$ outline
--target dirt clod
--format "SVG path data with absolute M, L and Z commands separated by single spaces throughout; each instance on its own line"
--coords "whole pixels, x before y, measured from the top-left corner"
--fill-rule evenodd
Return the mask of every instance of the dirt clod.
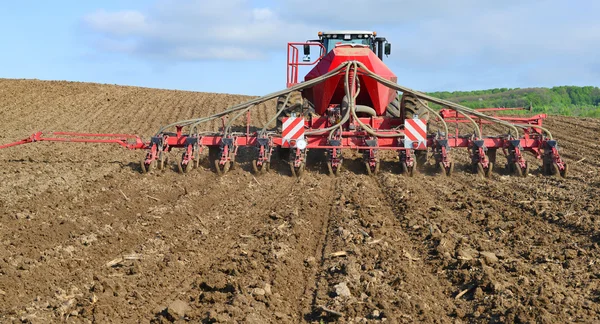
M 570 259 L 574 259 L 576 258 L 578 253 L 577 250 L 573 249 L 566 249 L 564 252 L 565 258 Z
M 350 297 L 351 295 L 350 289 L 348 288 L 346 283 L 344 282 L 342 282 L 334 286 L 335 292 L 337 296 L 346 297 Z
M 169 305 L 167 309 L 168 314 L 173 318 L 176 319 L 183 318 L 186 314 L 186 313 L 190 311 L 190 306 L 185 302 L 181 300 L 176 300 L 169 304 Z
M 470 261 L 474 259 L 474 257 L 478 255 L 477 251 L 476 251 L 472 249 L 459 249 L 457 252 L 457 259 L 466 261 Z
M 494 253 L 490 252 L 486 252 L 484 251 L 479 253 L 481 257 L 483 257 L 485 260 L 487 264 L 493 264 L 498 262 L 499 261 L 497 257 Z
M 266 294 L 266 291 L 264 289 L 260 288 L 254 288 L 253 290 L 253 294 L 258 296 L 262 296 Z

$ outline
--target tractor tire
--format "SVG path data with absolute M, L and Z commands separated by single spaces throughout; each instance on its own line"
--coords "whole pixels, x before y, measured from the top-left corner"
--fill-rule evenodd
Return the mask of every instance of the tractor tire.
M 414 115 L 418 115 L 422 119 L 429 120 L 429 112 L 426 107 L 427 103 L 426 101 L 424 106 L 415 96 L 411 95 L 413 94 L 404 93 L 401 98 L 400 105 L 401 109 L 404 109 L 405 113 L 405 118 L 413 118 Z
M 275 111 L 276 114 L 282 108 L 284 104 L 286 104 L 284 110 L 279 116 L 276 123 L 277 131 L 280 132 L 282 131 L 282 117 L 289 117 L 293 114 L 298 117 L 301 116 L 306 118 L 315 113 L 314 105 L 308 100 L 302 97 L 302 93 L 299 91 L 295 91 L 291 94 L 287 104 L 285 103 L 287 95 L 283 95 L 278 97 Z
M 386 109 L 386 115 L 392 117 L 400 117 L 401 113 L 400 106 L 400 100 L 398 96 L 396 95 L 393 101 L 389 104 L 388 105 Z

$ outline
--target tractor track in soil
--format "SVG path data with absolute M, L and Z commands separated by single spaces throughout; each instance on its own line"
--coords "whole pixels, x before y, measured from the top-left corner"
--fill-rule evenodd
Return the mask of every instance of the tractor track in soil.
M 321 284 L 321 276 L 319 273 L 322 269 L 326 260 L 326 253 L 330 239 L 331 231 L 332 216 L 337 214 L 337 207 L 335 203 L 336 197 L 334 193 L 330 201 L 330 206 L 327 215 L 321 225 L 322 233 L 318 240 L 314 254 L 311 259 L 306 259 L 305 261 L 307 266 L 314 268 L 307 277 L 304 296 L 311 296 L 310 300 L 307 298 L 302 311 L 301 318 L 308 320 L 318 318 L 319 307 L 318 296 Z M 339 187 L 339 180 L 336 179 L 333 187 L 332 193 L 336 192 Z
M 309 322 L 434 322 L 531 322 L 552 323 L 600 321 L 600 256 L 598 245 L 600 238 L 600 155 L 598 146 L 600 123 L 597 119 L 550 116 L 545 124 L 557 140 L 570 167 L 568 180 L 540 175 L 540 161 L 527 155 L 531 174 L 523 179 L 506 175 L 501 151 L 491 179 L 481 179 L 466 172 L 467 150 L 451 150 L 458 164 L 453 178 L 443 178 L 426 168 L 411 179 L 398 174 L 392 155 L 385 155 L 381 176 L 367 177 L 350 151 L 340 178 L 325 176 L 322 161 L 310 161 L 303 179 L 291 179 L 286 163 L 274 164 L 274 171 L 259 177 L 250 174 L 253 150 L 240 150 L 239 167 L 222 178 L 214 175 L 207 160 L 200 169 L 181 176 L 174 171 L 181 152 L 170 152 L 168 170 L 141 176 L 138 164 L 143 154 L 111 145 L 38 143 L 0 151 L 0 277 L 0 322 L 25 321 L 114 322 L 170 322 L 174 317 L 168 306 L 178 299 L 188 306 L 187 319 L 199 322 L 290 323 Z M 148 138 L 162 125 L 178 120 L 209 115 L 251 98 L 246 96 L 151 89 L 83 83 L 0 79 L 0 144 L 25 137 L 38 130 L 131 133 Z M 256 106 L 251 115 L 254 127 L 262 128 L 274 111 L 275 101 Z M 203 130 L 216 130 L 222 123 L 219 119 L 204 126 Z M 233 125 L 244 126 L 244 115 Z
M 429 313 L 448 313 L 451 304 L 443 293 L 448 285 L 436 277 L 435 271 L 422 256 L 428 254 L 422 247 L 422 243 L 407 236 L 398 224 L 400 215 L 404 212 L 403 208 L 391 203 L 383 189 L 376 179 L 360 175 L 349 173 L 342 175 L 340 188 L 336 200 L 335 209 L 330 215 L 331 230 L 329 230 L 328 244 L 324 250 L 325 257 L 321 266 L 319 288 L 314 304 L 342 314 L 346 319 L 360 321 L 366 317 L 372 320 L 380 320 L 384 317 L 393 322 L 433 321 L 434 317 Z M 338 315 L 331 312 L 315 312 L 309 319 L 316 320 L 323 318 L 329 320 L 337 319 Z M 348 293 L 338 292 L 341 284 L 348 287 Z M 400 310 L 394 310 L 397 306 L 402 306 Z M 415 294 L 418 289 L 425 290 Z M 424 272 L 419 273 L 416 268 Z

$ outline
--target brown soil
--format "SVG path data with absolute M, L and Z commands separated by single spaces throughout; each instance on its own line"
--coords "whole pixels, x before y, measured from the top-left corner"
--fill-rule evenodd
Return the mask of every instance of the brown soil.
M 551 116 L 546 123 L 562 147 L 562 155 L 570 165 L 569 179 L 542 176 L 536 166 L 526 178 L 507 177 L 499 167 L 490 179 L 480 179 L 458 167 L 453 178 L 443 178 L 425 170 L 411 179 L 398 174 L 393 160 L 387 161 L 378 177 L 367 177 L 357 161 L 345 160 L 346 168 L 338 178 L 327 177 L 316 153 L 306 175 L 299 181 L 288 176 L 285 164 L 274 165 L 275 170 L 259 177 L 250 174 L 249 152 L 244 153 L 240 167 L 219 178 L 205 166 L 183 176 L 172 170 L 180 154 L 172 151 L 170 170 L 141 176 L 138 165 L 143 153 L 108 145 L 44 143 L 31 144 L 0 151 L 1 174 L 0 193 L 0 322 L 22 321 L 117 322 L 167 322 L 184 319 L 196 322 L 285 323 L 338 321 L 343 322 L 530 322 L 553 323 L 600 321 L 600 152 L 600 120 Z M 248 99 L 242 96 L 160 90 L 82 83 L 0 80 L 0 144 L 22 138 L 38 130 L 135 133 L 148 137 L 162 125 L 185 118 L 207 115 Z M 258 106 L 253 116 L 257 127 L 266 122 L 275 105 L 270 103 Z M 467 162 L 467 151 L 452 150 L 458 161 Z

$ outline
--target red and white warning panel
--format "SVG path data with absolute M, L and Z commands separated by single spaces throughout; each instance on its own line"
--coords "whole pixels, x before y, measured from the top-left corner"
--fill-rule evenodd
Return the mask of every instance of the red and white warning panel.
M 281 119 L 283 123 L 282 132 L 282 147 L 291 147 L 291 144 L 295 144 L 299 140 L 304 143 L 304 128 L 305 124 L 304 122 L 304 118 L 300 117 L 285 117 Z
M 426 149 L 427 145 L 427 121 L 422 119 L 405 119 L 405 130 L 404 147 L 410 147 L 419 150 Z

